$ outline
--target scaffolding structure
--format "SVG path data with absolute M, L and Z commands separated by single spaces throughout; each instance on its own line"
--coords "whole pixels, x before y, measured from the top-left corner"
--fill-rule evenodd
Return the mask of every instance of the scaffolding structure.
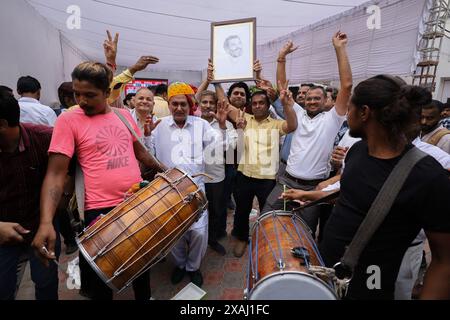
M 428 88 L 432 92 L 434 92 L 436 87 L 436 75 L 439 62 L 443 39 L 446 35 L 446 22 L 449 17 L 450 7 L 450 0 L 433 0 L 429 13 L 428 21 L 425 24 L 425 31 L 423 32 L 419 47 L 420 60 L 418 62 L 413 80 L 413 84 Z

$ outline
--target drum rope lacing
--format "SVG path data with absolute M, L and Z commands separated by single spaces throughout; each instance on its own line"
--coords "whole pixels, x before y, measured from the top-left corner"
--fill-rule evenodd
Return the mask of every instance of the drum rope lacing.
M 97 227 L 91 226 L 95 228 L 90 233 L 86 235 L 85 239 L 89 239 L 101 231 L 115 222 L 123 216 L 133 210 L 142 203 L 136 203 L 135 205 L 130 207 L 125 211 L 118 215 L 114 216 L 114 219 L 107 221 L 109 223 L 103 223 Z M 172 184 L 177 184 L 187 175 L 183 175 L 178 179 L 174 181 L 170 181 L 170 183 L 167 179 L 165 180 L 169 183 L 163 187 L 157 192 L 152 194 L 143 200 L 148 200 L 156 195 L 160 192 L 170 187 L 174 188 Z M 144 189 L 141 189 L 141 191 L 135 194 L 128 200 L 131 201 L 135 200 L 138 196 Z M 138 217 L 136 221 L 146 213 L 150 209 L 157 203 L 155 202 L 149 209 Z M 145 188 L 146 189 L 150 188 L 155 183 L 153 182 Z M 167 195 L 173 189 L 169 189 L 163 196 L 163 197 Z M 117 210 L 126 204 L 123 203 L 115 209 Z M 181 193 L 179 197 L 182 197 Z
M 146 263 L 126 284 L 124 288 L 129 287 L 135 279 L 136 279 L 146 271 L 162 260 L 165 255 L 175 246 L 177 242 L 175 242 L 166 244 L 160 251 L 159 257 Z M 188 225 L 182 226 L 184 225 L 179 225 L 170 233 L 162 240 L 161 240 L 154 246 L 156 247 L 164 240 L 170 235 L 175 232 L 181 227 L 183 227 L 178 234 L 183 234 L 189 227 Z M 190 216 L 188 220 L 197 215 L 200 210 L 200 207 Z M 121 272 L 125 271 L 139 260 L 136 260 L 128 266 Z M 115 275 L 107 282 L 110 282 L 119 275 Z M 142 256 L 150 252 L 152 249 L 145 252 Z
M 101 249 L 99 251 L 91 260 L 95 260 L 99 257 L 103 256 L 128 239 L 127 237 L 123 237 L 119 242 L 115 242 L 118 238 L 127 232 L 127 229 L 123 229 L 116 237 L 111 240 Z M 170 207 L 168 207 L 165 211 L 161 212 L 158 216 L 153 217 L 153 218 L 131 233 L 127 234 L 128 237 L 133 236 L 144 229 L 148 226 L 155 221 L 159 219 L 164 215 L 171 212 L 172 208 L 173 209 L 180 204 L 185 203 L 183 198 L 177 202 Z M 139 215 L 130 223 L 128 227 L 132 226 L 140 220 L 148 211 L 150 211 L 154 204 L 145 211 Z M 173 216 L 177 214 L 184 207 L 179 207 Z
M 325 277 L 332 281 L 335 285 L 335 292 L 337 296 L 341 299 L 346 295 L 350 280 L 346 279 L 338 279 L 335 273 L 335 269 L 322 266 L 310 266 L 309 271 L 319 278 L 324 277 Z
M 144 252 L 140 257 L 136 259 L 127 266 L 124 266 L 133 259 L 155 236 L 171 222 L 171 220 L 168 220 L 158 228 L 154 234 L 145 241 L 134 254 L 131 255 L 114 273 L 115 276 L 117 276 L 128 269 L 136 263 L 139 259 L 141 257 L 147 254 L 155 248 L 171 234 L 177 231 L 182 226 L 181 224 L 174 228 L 169 235 L 162 239 L 151 248 Z M 198 214 L 201 208 L 198 208 L 195 212 L 191 214 L 187 220 L 190 220 Z M 185 207 L 179 207 L 172 215 L 172 218 L 179 214 L 179 212 Z M 180 203 L 180 202 L 168 209 L 158 217 L 159 217 L 166 213 Z M 197 191 L 186 196 L 186 197 L 190 196 L 194 197 L 199 191 L 198 189 Z M 146 226 L 150 223 L 146 223 L 145 226 Z M 180 201 L 183 202 L 183 199 Z
M 279 251 L 279 256 L 280 254 L 278 261 L 277 261 L 279 269 L 282 271 L 285 267 L 285 264 L 283 260 L 282 248 L 278 233 L 275 221 L 276 218 L 279 222 L 278 217 L 275 213 L 272 215 L 273 225 L 273 226 L 277 242 Z

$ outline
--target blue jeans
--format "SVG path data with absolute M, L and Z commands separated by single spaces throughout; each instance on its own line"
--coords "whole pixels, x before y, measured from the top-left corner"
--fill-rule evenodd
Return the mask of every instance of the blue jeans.
M 48 268 L 43 264 L 35 254 L 32 247 L 26 244 L 22 245 L 0 246 L 0 300 L 15 300 L 17 280 L 17 269 L 20 262 L 25 258 L 30 261 L 31 278 L 35 285 L 35 296 L 36 300 L 58 300 L 58 270 L 56 264 L 50 261 Z M 57 236 L 55 249 L 55 253 L 58 259 L 61 249 L 59 236 Z

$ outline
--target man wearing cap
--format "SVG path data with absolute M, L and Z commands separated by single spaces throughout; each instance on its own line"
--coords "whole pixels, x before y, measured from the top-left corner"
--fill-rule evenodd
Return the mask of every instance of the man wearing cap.
M 226 124 L 227 112 L 223 107 L 219 108 L 216 115 L 222 133 L 218 132 L 212 128 L 208 121 L 201 118 L 188 115 L 193 105 L 192 95 L 195 95 L 193 90 L 188 84 L 176 82 L 170 85 L 168 89 L 168 99 L 171 116 L 164 117 L 151 134 L 151 148 L 157 158 L 170 167 L 176 167 L 191 175 L 205 172 L 205 161 L 216 160 L 207 158 L 210 150 L 216 147 L 223 147 L 221 143 L 226 139 Z M 203 279 L 200 270 L 201 261 L 206 252 L 208 240 L 208 214 L 205 210 L 199 218 L 181 238 L 170 252 L 176 266 L 172 274 L 171 280 L 174 285 L 181 282 L 187 272 L 190 276 L 190 280 L 199 287 L 203 284 Z M 193 179 L 201 189 L 205 190 L 204 182 L 202 177 L 197 177 Z M 224 157 L 220 155 L 220 151 L 216 153 L 222 162 Z

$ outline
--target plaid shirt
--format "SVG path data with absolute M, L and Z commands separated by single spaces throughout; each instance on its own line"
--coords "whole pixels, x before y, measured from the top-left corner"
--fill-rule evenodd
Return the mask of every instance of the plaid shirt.
M 39 225 L 39 220 L 40 210 L 39 210 L 41 186 L 46 173 L 48 158 L 48 150 L 51 138 L 52 128 L 45 126 L 26 123 L 20 123 L 20 139 L 18 149 L 12 153 L 8 153 L 0 151 L 0 221 L 20 223 L 24 228 L 32 231 L 31 237 L 36 232 Z
M 446 118 L 442 120 L 441 120 L 439 124 L 446 128 L 446 129 L 450 130 L 450 117 L 448 117 Z

